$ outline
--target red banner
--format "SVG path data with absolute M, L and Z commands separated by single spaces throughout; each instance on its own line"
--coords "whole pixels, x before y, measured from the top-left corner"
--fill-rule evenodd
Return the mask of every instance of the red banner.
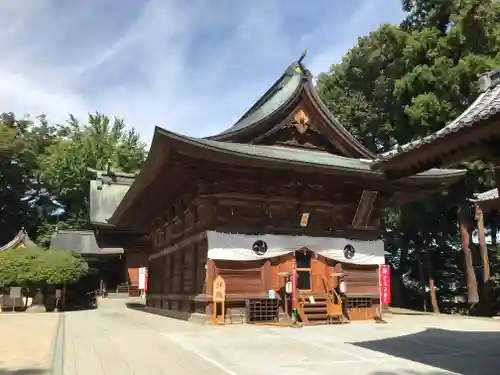
M 380 265 L 379 268 L 380 295 L 381 304 L 389 305 L 391 300 L 391 287 L 390 270 L 390 266 L 386 265 Z

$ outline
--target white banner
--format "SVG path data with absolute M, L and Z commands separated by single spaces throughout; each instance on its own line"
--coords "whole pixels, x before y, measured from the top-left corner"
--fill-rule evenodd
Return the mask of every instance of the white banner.
M 362 265 L 376 265 L 385 264 L 385 257 L 384 244 L 382 240 L 371 241 L 353 240 L 343 238 L 278 235 L 252 235 L 220 233 L 212 231 L 207 231 L 208 251 L 208 258 L 215 260 L 232 260 L 239 261 L 265 259 L 281 256 L 303 248 L 306 248 L 324 257 L 340 262 Z M 260 245 L 260 250 L 256 249 Z
M 146 282 L 147 268 L 145 267 L 140 267 L 139 270 L 138 287 L 140 290 L 144 290 L 146 286 Z

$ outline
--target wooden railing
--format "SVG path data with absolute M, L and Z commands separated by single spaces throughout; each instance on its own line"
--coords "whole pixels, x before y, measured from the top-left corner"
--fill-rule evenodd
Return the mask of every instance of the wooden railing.
M 322 278 L 322 282 L 327 298 L 327 314 L 330 319 L 339 319 L 340 323 L 343 319 L 342 298 L 330 284 L 327 278 L 323 276 Z

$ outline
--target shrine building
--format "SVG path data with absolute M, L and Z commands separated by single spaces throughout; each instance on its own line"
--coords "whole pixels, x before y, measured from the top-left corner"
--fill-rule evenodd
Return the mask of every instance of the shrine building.
M 219 134 L 206 138 L 187 137 L 156 126 L 151 147 L 144 167 L 127 190 L 114 212 L 104 219 L 115 232 L 128 233 L 135 238 L 149 238 L 149 243 L 138 251 L 148 257 L 148 276 L 147 307 L 165 314 L 186 319 L 194 316 L 209 319 L 223 315 L 226 323 L 252 319 L 248 315 L 252 301 L 263 303 L 271 296 L 278 301 L 280 316 L 291 309 L 287 302 L 291 296 L 300 321 L 304 324 L 329 322 L 333 311 L 341 305 L 338 288 L 341 277 L 345 283 L 344 318 L 351 320 L 378 319 L 381 310 L 378 268 L 386 262 L 380 222 L 387 208 L 408 203 L 445 189 L 463 177 L 464 171 L 453 169 L 428 169 L 396 179 L 390 179 L 386 171 L 372 168 L 378 157 L 354 138 L 322 102 L 312 82 L 312 75 L 299 61 L 289 66 L 283 74 L 255 104 L 231 127 Z M 214 309 L 214 285 L 222 285 L 224 309 Z M 297 276 L 292 292 L 288 281 L 293 269 Z

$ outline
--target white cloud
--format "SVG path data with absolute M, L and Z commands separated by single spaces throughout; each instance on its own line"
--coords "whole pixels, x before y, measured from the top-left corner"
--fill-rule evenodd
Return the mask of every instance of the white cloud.
M 19 0 L 0 3 L 0 44 L 3 48 L 0 64 L 0 111 L 12 111 L 20 115 L 46 113 L 51 121 L 65 121 L 69 112 L 83 118 L 87 112 L 99 111 L 109 115 L 123 117 L 128 125 L 136 127 L 146 139 L 150 139 L 154 126 L 158 125 L 190 135 L 205 136 L 229 127 L 267 88 L 306 47 L 311 50 L 306 63 L 314 73 L 328 69 L 331 63 L 337 61 L 356 41 L 357 36 L 365 34 L 383 22 L 397 22 L 401 17 L 398 1 L 388 7 L 386 0 L 359 0 L 346 9 L 346 3 L 318 0 L 316 9 L 299 1 L 264 0 L 251 2 L 204 0 L 152 0 L 148 1 L 122 0 L 118 6 L 115 0 L 92 0 L 61 3 L 55 0 Z M 384 16 L 377 13 L 384 6 Z

